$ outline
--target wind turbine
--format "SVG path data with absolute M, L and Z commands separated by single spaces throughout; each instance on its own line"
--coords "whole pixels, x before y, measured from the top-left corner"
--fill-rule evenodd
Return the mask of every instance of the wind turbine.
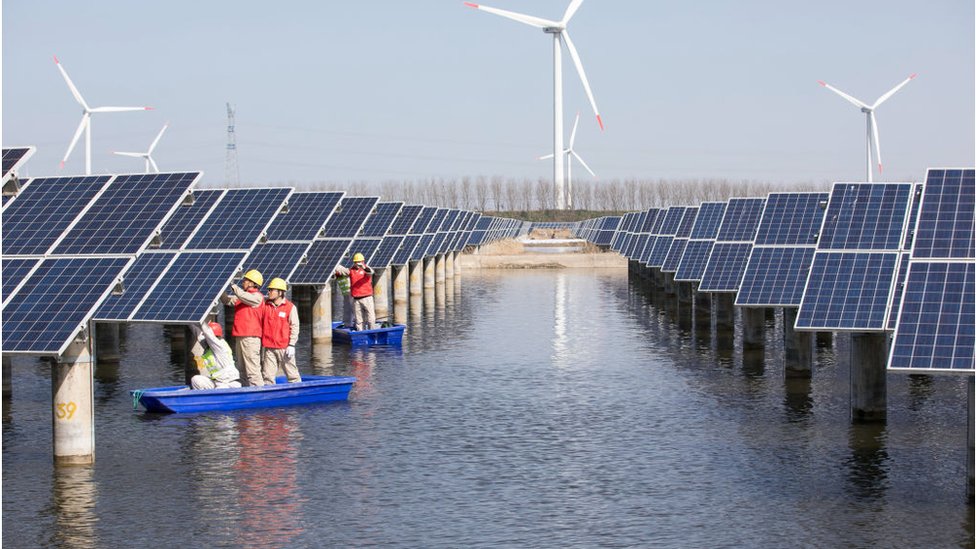
M 75 99 L 83 107 L 83 116 L 65 155 L 60 164 L 62 169 L 70 156 L 80 137 L 83 130 L 85 131 L 86 158 L 85 163 L 85 171 L 86 175 L 91 175 L 91 118 L 93 113 L 112 112 L 118 112 L 151 110 L 153 107 L 97 107 L 93 108 L 89 107 L 71 80 L 55 55 L 54 60 Z
M 568 156 L 566 160 L 567 166 L 567 173 L 566 177 L 567 181 L 567 207 L 573 209 L 572 176 L 572 159 L 575 158 L 594 178 L 596 175 L 589 167 L 578 153 L 574 149 L 575 138 L 580 118 L 579 111 L 577 113 L 568 147 L 562 152 Z M 541 160 L 552 158 L 552 153 L 538 158 Z
M 887 100 L 910 81 L 918 75 L 912 74 L 899 84 L 878 98 L 872 105 L 868 105 L 861 101 L 839 90 L 823 81 L 817 81 L 820 85 L 834 92 L 851 103 L 860 108 L 861 112 L 866 113 L 866 160 L 867 182 L 873 182 L 872 143 L 875 150 L 875 159 L 878 165 L 879 173 L 883 172 L 876 119 L 874 113 L 875 109 Z
M 470 7 L 517 21 L 534 27 L 541 28 L 545 33 L 553 35 L 554 115 L 553 142 L 553 163 L 554 181 L 557 187 L 557 209 L 565 209 L 563 166 L 563 130 L 562 81 L 562 43 L 564 38 L 568 50 L 573 61 L 601 129 L 604 127 L 576 48 L 570 38 L 566 26 L 584 0 L 572 0 L 560 21 L 554 21 L 468 2 L 464 4 Z
M 135 152 L 114 152 L 116 155 L 139 158 L 143 158 L 145 161 L 145 173 L 159 173 L 160 171 L 154 160 L 152 159 L 151 155 L 163 134 L 168 127 L 168 121 L 162 128 L 146 152 L 141 153 Z M 151 166 L 152 171 L 149 170 Z

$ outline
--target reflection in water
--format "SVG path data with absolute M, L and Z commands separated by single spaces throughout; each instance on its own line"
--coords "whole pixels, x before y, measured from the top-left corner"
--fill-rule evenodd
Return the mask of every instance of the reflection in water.
M 353 386 L 352 393 L 349 398 L 365 398 L 373 392 L 373 386 L 372 381 L 373 371 L 376 365 L 376 354 L 365 348 L 356 348 L 350 351 L 349 360 L 349 375 L 356 377 L 357 381 Z
M 239 487 L 239 501 L 242 509 L 238 531 L 238 544 L 250 547 L 284 547 L 304 531 L 302 509 L 306 503 L 298 488 L 298 475 L 297 471 L 299 447 L 303 437 L 295 414 L 287 412 L 268 412 L 237 418 L 238 439 L 241 458 L 234 467 L 237 474 L 236 482 Z
M 846 460 L 851 493 L 857 497 L 876 498 L 883 496 L 887 486 L 888 454 L 886 448 L 886 425 L 882 423 L 860 423 L 851 425 L 849 429 L 849 443 L 851 451 L 851 457 Z
M 66 466 L 54 468 L 52 503 L 57 527 L 53 531 L 50 545 L 70 547 L 96 547 L 95 527 L 98 521 L 95 511 L 97 492 L 93 467 Z
M 813 401 L 811 393 L 811 377 L 785 377 L 784 384 L 785 395 L 784 400 L 786 416 L 787 421 L 791 423 L 796 423 L 805 421 L 811 418 L 813 407 Z
M 909 405 L 909 409 L 915 411 L 920 410 L 928 400 L 932 398 L 934 392 L 933 377 L 926 375 L 908 375 Z
M 556 276 L 555 284 L 554 323 L 553 356 L 554 360 L 559 361 L 566 357 L 568 345 L 566 303 L 567 299 L 566 276 L 563 272 Z
M 766 356 L 766 351 L 764 347 L 752 349 L 742 349 L 742 362 L 743 372 L 747 378 L 756 378 L 764 376 L 764 371 Z
M 326 343 L 312 343 L 311 366 L 313 375 L 321 375 L 330 376 L 339 375 L 336 371 L 336 366 L 332 351 L 333 349 L 331 341 Z

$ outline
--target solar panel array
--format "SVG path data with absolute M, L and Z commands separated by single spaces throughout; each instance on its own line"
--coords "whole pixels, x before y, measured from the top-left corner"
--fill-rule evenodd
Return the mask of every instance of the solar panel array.
M 674 277 L 675 281 L 692 282 L 699 282 L 705 270 L 727 206 L 726 202 L 702 202 L 699 207 L 687 244 L 676 269 Z
M 699 285 L 699 291 L 708 292 L 737 292 L 740 285 L 758 228 L 765 202 L 764 198 L 733 198 L 728 201 L 724 215 Z

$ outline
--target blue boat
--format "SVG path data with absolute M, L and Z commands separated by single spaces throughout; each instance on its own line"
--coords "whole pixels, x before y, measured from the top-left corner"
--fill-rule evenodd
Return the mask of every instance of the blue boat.
M 349 344 L 353 346 L 372 345 L 384 345 L 401 346 L 405 325 L 397 324 L 370 330 L 364 330 L 354 331 L 344 326 L 343 322 L 335 320 L 332 324 L 332 329 L 333 341 Z
M 288 383 L 285 376 L 276 378 L 276 384 L 263 386 L 201 390 L 194 390 L 184 385 L 142 389 L 130 391 L 134 405 L 141 404 L 147 412 L 176 413 L 232 410 L 237 409 L 288 406 L 346 400 L 356 377 L 303 375 L 300 383 Z

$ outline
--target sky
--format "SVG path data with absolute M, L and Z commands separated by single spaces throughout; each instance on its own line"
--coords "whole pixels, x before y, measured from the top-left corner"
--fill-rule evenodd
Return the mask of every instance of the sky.
M 2 5 L 2 145 L 38 147 L 24 172 L 30 176 L 83 174 L 85 142 L 81 141 L 62 170 L 58 167 L 82 115 L 53 61 L 55 55 L 91 106 L 153 106 L 152 111 L 96 114 L 92 126 L 93 173 L 142 172 L 143 161 L 112 155 L 111 151 L 144 151 L 167 121 L 170 125 L 152 156 L 163 171 L 203 170 L 203 186 L 224 185 L 227 148 L 227 102 L 235 106 L 238 161 L 242 183 L 252 185 L 448 180 L 479 176 L 524 179 L 552 178 L 552 161 L 536 160 L 553 149 L 552 37 L 535 28 L 467 7 L 460 0 L 281 2 L 168 0 L 164 2 L 8 0 Z M 975 3 L 970 0 L 819 0 L 815 2 L 688 0 L 588 0 L 568 24 L 606 128 L 600 131 L 568 54 L 563 54 L 564 122 L 567 141 L 577 111 L 581 117 L 575 148 L 601 180 L 715 179 L 800 183 L 865 180 L 865 118 L 857 108 L 816 83 L 821 79 L 869 104 L 914 72 L 919 76 L 876 110 L 885 172 L 875 180 L 921 181 L 927 168 L 974 166 Z M 570 0 L 493 0 L 486 5 L 559 20 Z M 589 178 L 577 165 L 574 178 Z

